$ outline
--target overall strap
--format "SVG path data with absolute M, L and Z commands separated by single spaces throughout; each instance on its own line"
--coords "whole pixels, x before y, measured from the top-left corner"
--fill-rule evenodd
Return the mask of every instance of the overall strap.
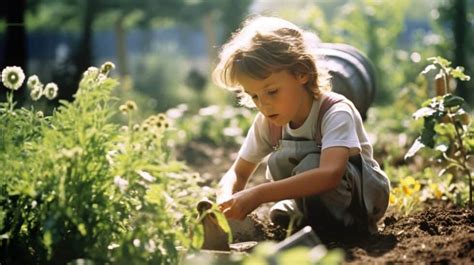
M 331 108 L 334 104 L 344 101 L 346 97 L 336 93 L 330 92 L 326 93 L 320 107 L 317 121 L 316 128 L 315 140 L 317 144 L 321 145 L 322 134 L 321 133 L 321 122 L 324 115 L 330 107 Z M 274 150 L 278 149 L 279 142 L 282 138 L 282 127 L 275 125 L 269 121 L 268 122 L 271 143 Z
M 322 123 L 322 119 L 323 117 L 326 113 L 333 105 L 337 103 L 345 101 L 345 97 L 339 94 L 331 92 L 328 93 L 324 95 L 326 96 L 323 100 L 320 107 L 317 120 L 315 136 L 315 142 L 319 145 L 323 144 L 322 143 L 322 128 L 321 130 Z

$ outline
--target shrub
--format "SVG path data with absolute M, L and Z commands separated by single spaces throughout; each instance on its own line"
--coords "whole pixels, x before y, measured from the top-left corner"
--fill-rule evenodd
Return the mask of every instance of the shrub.
M 77 259 L 86 259 L 100 263 L 131 263 L 176 264 L 180 258 L 179 247 L 186 249 L 199 246 L 202 228 L 195 222 L 194 205 L 200 197 L 199 177 L 192 173 L 188 173 L 184 165 L 170 159 L 169 151 L 165 148 L 168 135 L 167 118 L 163 114 L 151 117 L 139 124 L 134 124 L 133 114 L 137 106 L 132 101 L 120 106 L 120 111 L 126 115 L 129 122 L 124 126 L 110 122 L 110 118 L 119 112 L 117 105 L 118 99 L 111 97 L 111 92 L 118 82 L 107 76 L 113 64 L 107 63 L 100 68 L 91 67 L 85 72 L 79 86 L 74 102 L 61 101 L 61 105 L 49 118 L 34 109 L 16 108 L 11 91 L 7 91 L 7 102 L 0 104 L 0 165 L 2 169 L 0 183 L 0 263 L 38 264 L 51 263 L 64 263 Z M 48 98 L 55 93 L 50 92 Z

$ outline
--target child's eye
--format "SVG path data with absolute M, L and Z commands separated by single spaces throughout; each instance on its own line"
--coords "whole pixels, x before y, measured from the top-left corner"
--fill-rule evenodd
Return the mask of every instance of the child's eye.
M 258 98 L 256 95 L 251 95 L 251 97 L 254 101 L 255 100 Z
M 275 90 L 268 91 L 269 96 L 270 95 L 274 95 L 277 94 L 278 90 L 279 89 L 275 89 Z

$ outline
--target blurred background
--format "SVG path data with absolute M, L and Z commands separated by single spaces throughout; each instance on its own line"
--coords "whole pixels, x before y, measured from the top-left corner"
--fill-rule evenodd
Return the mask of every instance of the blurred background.
M 60 86 L 59 99 L 72 100 L 82 73 L 91 65 L 99 66 L 106 61 L 113 61 L 117 67 L 113 74 L 121 81 L 119 96 L 136 100 L 149 113 L 164 111 L 184 103 L 187 109 L 195 110 L 210 105 L 236 104 L 231 94 L 216 88 L 210 80 L 210 74 L 221 45 L 247 16 L 254 14 L 275 15 L 289 20 L 306 29 L 316 32 L 323 42 L 344 43 L 354 46 L 367 55 L 375 66 L 378 82 L 375 105 L 388 105 L 393 103 L 402 89 L 415 80 L 427 63 L 426 59 L 433 56 L 442 56 L 452 61 L 454 66 L 463 65 L 468 75 L 473 75 L 474 63 L 474 0 L 290 0 L 95 0 L 3 0 L 0 9 L 0 68 L 12 65 L 22 66 L 27 75 L 37 74 L 44 83 L 54 81 Z M 472 81 L 457 84 L 455 92 L 465 98 L 472 107 L 473 98 Z M 15 97 L 21 105 L 37 105 L 52 104 L 45 101 L 32 102 L 24 89 L 19 89 Z M 5 89 L 1 89 L 0 97 L 5 98 Z

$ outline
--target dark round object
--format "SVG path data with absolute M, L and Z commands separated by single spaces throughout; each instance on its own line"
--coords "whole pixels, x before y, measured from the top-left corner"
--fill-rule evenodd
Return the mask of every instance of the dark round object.
M 316 51 L 318 56 L 321 57 L 317 63 L 323 68 L 328 70 L 332 77 L 332 83 L 333 91 L 342 94 L 352 101 L 364 120 L 367 118 L 367 112 L 375 97 L 376 87 L 376 79 L 374 67 L 368 58 L 358 50 L 350 45 L 335 43 L 319 43 Z

